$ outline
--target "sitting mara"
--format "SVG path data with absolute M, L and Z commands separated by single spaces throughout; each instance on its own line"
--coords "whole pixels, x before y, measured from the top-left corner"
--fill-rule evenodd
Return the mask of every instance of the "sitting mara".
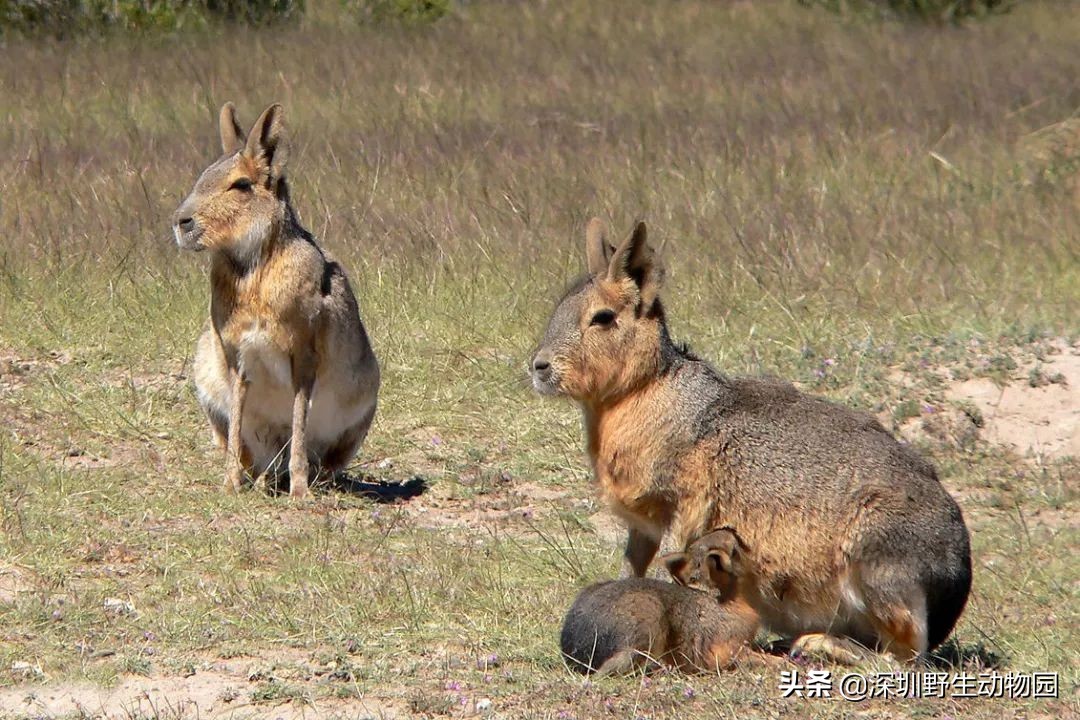
M 970 541 L 959 507 L 939 481 L 932 465 L 885 430 L 872 416 L 802 393 L 786 382 L 726 376 L 670 339 L 660 298 L 663 271 L 640 223 L 617 249 L 608 243 L 601 221 L 592 220 L 586 234 L 587 274 L 571 287 L 556 307 L 530 367 L 534 386 L 540 393 L 572 396 L 583 408 L 589 457 L 602 497 L 630 529 L 625 555 L 631 573 L 643 577 L 667 531 L 678 548 L 714 527 L 737 527 L 747 570 L 744 595 L 769 629 L 798 639 L 792 648 L 823 650 L 830 638 L 849 638 L 909 661 L 945 640 L 965 606 L 971 583 Z
M 284 172 L 287 150 L 280 104 L 269 107 L 245 136 L 230 102 L 221 109 L 220 128 L 223 155 L 203 172 L 190 195 L 175 212 L 174 233 L 180 248 L 210 253 L 211 296 L 209 322 L 197 345 L 194 366 L 196 391 L 216 439 L 226 450 L 225 489 L 238 491 L 244 475 L 279 474 L 287 455 L 291 496 L 305 496 L 311 470 L 332 472 L 343 468 L 353 457 L 367 433 L 375 413 L 380 372 L 346 274 L 301 225 L 292 205 Z

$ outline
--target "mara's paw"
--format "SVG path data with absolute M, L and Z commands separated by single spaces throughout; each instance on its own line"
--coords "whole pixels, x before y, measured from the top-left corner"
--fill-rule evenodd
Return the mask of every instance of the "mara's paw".
M 309 486 L 307 469 L 306 466 L 303 472 L 290 472 L 289 483 L 289 494 L 291 499 L 300 500 L 306 498 L 309 493 Z

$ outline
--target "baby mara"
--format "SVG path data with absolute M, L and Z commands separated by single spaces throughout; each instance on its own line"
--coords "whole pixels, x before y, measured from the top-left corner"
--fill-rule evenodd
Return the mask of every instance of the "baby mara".
M 642 577 L 597 583 L 582 590 L 566 615 L 560 638 L 563 655 L 569 667 L 581 673 L 619 674 L 652 669 L 664 665 L 686 672 L 716 671 L 730 666 L 756 633 L 759 623 L 757 614 L 738 593 L 741 562 L 738 537 L 730 529 L 716 530 L 691 544 L 685 552 L 668 554 L 661 559 L 677 584 Z

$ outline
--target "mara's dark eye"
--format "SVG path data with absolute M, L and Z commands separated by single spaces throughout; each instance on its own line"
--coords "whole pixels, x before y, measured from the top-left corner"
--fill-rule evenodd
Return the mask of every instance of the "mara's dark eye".
M 594 326 L 608 327 L 616 320 L 616 313 L 608 308 L 595 313 L 591 320 L 590 324 Z
M 250 191 L 253 186 L 252 181 L 247 178 L 240 178 L 231 183 L 230 190 Z

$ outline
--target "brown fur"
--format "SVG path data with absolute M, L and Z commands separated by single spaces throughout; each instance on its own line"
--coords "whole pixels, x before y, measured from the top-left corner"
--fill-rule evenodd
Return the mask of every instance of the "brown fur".
M 910 448 L 901 445 L 872 417 L 799 392 L 788 383 L 769 379 L 726 377 L 670 340 L 659 295 L 663 274 L 641 223 L 618 249 L 609 244 L 600 222 L 592 221 L 585 236 L 590 274 L 573 286 L 556 307 L 532 364 L 533 384 L 540 393 L 568 395 L 582 404 L 588 453 L 602 498 L 629 526 L 626 556 L 629 572 L 642 577 L 667 532 L 680 547 L 712 527 L 736 527 L 746 547 L 747 579 L 746 598 L 772 629 L 785 634 L 832 633 L 888 650 L 907 661 L 945 639 L 965 605 L 971 582 L 969 538 L 959 508 L 938 481 L 934 468 Z
M 174 230 L 179 247 L 211 253 L 211 297 L 209 322 L 197 345 L 194 365 L 195 387 L 214 434 L 227 453 L 225 488 L 238 491 L 244 474 L 281 473 L 287 448 L 291 496 L 305 496 L 312 464 L 316 472 L 340 470 L 351 460 L 367 433 L 375 412 L 380 373 L 346 274 L 301 225 L 291 204 L 284 171 L 288 148 L 279 104 L 269 107 L 246 135 L 242 132 L 231 103 L 223 106 L 219 125 L 224 155 L 203 172 L 191 194 L 176 211 Z
M 692 544 L 685 553 L 667 555 L 665 561 L 679 585 L 652 579 L 634 578 L 593 584 L 581 592 L 565 618 L 560 640 L 564 656 L 571 667 L 580 672 L 596 672 L 601 675 L 623 673 L 665 665 L 689 672 L 716 671 L 730 666 L 753 638 L 758 626 L 758 616 L 739 594 L 735 543 L 731 532 L 726 530 L 713 533 Z

